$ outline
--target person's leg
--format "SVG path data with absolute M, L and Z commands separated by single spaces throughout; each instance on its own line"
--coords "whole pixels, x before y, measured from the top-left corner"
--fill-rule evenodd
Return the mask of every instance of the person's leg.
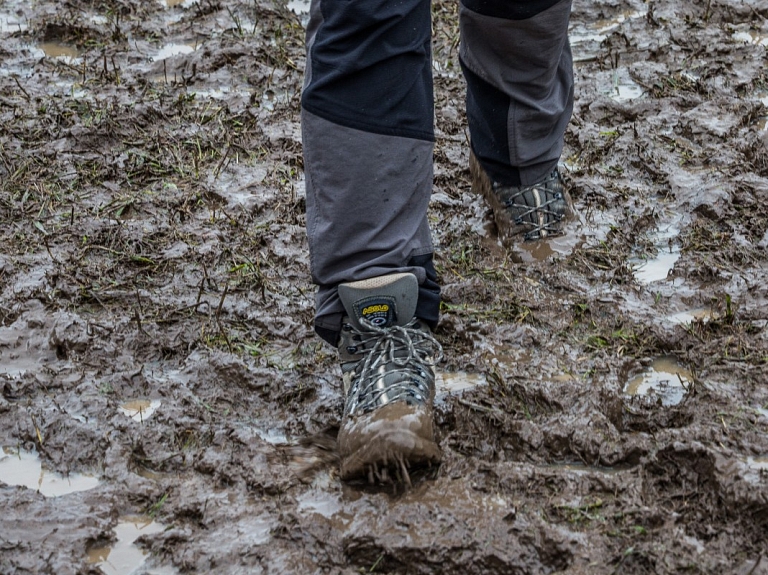
M 433 117 L 430 0 L 313 0 L 308 35 L 308 58 L 302 104 L 302 124 L 307 196 L 307 225 L 313 281 L 318 285 L 315 324 L 316 333 L 339 348 L 345 395 L 345 407 L 338 439 L 342 478 L 350 478 L 365 473 L 382 478 L 390 466 L 407 479 L 407 465 L 438 461 L 439 453 L 433 430 L 434 364 L 441 349 L 429 330 L 437 324 L 440 294 L 433 262 L 427 211 L 432 185 Z
M 439 291 L 432 259 L 432 246 L 427 219 L 427 208 L 432 187 L 433 103 L 430 38 L 431 24 L 429 0 L 349 2 L 345 0 L 313 0 L 307 35 L 308 55 L 302 105 L 302 124 L 307 196 L 307 224 L 313 280 L 318 286 L 315 327 L 320 336 L 336 345 L 345 311 L 337 291 L 338 284 L 406 271 L 415 274 L 420 286 L 416 314 L 433 328 L 438 321 Z
M 555 172 L 563 146 L 563 137 L 573 110 L 573 75 L 571 51 L 567 35 L 572 0 L 461 0 L 460 13 L 461 38 L 460 59 L 467 83 L 467 107 L 472 147 L 475 176 L 488 177 L 485 193 L 493 206 L 499 227 L 517 227 L 528 240 L 559 232 L 559 221 L 567 210 L 567 196 Z

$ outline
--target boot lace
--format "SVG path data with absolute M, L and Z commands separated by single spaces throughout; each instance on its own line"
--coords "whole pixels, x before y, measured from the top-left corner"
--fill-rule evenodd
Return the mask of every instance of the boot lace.
M 351 331 L 357 347 L 356 353 L 364 354 L 352 370 L 352 382 L 348 395 L 346 410 L 349 415 L 360 412 L 365 413 L 392 402 L 403 401 L 413 405 L 422 405 L 431 399 L 434 391 L 434 367 L 442 358 L 442 347 L 428 330 L 419 327 L 419 320 L 415 318 L 404 326 L 379 327 L 365 321 L 364 329 L 359 330 L 350 325 L 344 327 Z

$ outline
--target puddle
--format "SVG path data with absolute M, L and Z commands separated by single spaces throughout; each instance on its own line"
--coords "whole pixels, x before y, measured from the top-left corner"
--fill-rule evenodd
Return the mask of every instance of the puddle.
M 148 553 L 133 544 L 140 536 L 156 534 L 164 531 L 165 526 L 146 516 L 125 516 L 120 518 L 115 529 L 116 541 L 108 546 L 90 549 L 87 555 L 89 564 L 98 566 L 105 575 L 131 575 L 137 573 L 145 561 Z M 164 575 L 174 573 L 174 569 L 166 568 L 144 570 L 140 572 L 148 575 Z
M 565 257 L 571 254 L 578 244 L 583 243 L 585 236 L 574 234 L 569 232 L 564 235 L 551 238 L 534 241 L 520 242 L 514 245 L 512 249 L 517 256 L 525 263 L 542 262 L 554 257 Z
M 512 260 L 524 263 L 544 262 L 554 257 L 564 258 L 570 255 L 578 248 L 589 242 L 596 242 L 603 241 L 614 222 L 611 216 L 605 212 L 591 211 L 587 213 L 578 213 L 570 219 L 566 225 L 564 235 L 528 242 L 518 242 L 510 248 L 514 255 Z M 566 163 L 560 169 L 567 170 L 573 170 L 575 165 Z
M 0 33 L 10 33 L 26 31 L 28 27 L 24 16 L 20 14 L 21 4 L 22 3 L 10 1 L 1 3 L 0 6 L 4 12 L 0 12 Z
M 95 487 L 100 483 L 98 477 L 74 473 L 66 477 L 43 468 L 37 453 L 29 451 L 3 447 L 0 451 L 0 481 L 9 485 L 25 487 L 39 492 L 46 497 L 56 497 L 75 492 L 89 490 Z
M 689 370 L 677 362 L 674 357 L 659 357 L 642 373 L 631 378 L 625 386 L 624 393 L 630 396 L 656 396 L 660 398 L 663 406 L 673 406 L 679 404 L 684 398 L 686 394 L 686 387 L 692 380 L 692 375 Z
M 473 389 L 482 385 L 486 385 L 487 381 L 482 374 L 463 372 L 436 372 L 436 393 L 439 395 L 444 395 L 456 393 L 460 393 L 469 389 Z
M 707 307 L 703 308 L 682 311 L 666 317 L 664 321 L 676 325 L 687 325 L 696 320 L 706 322 L 716 318 L 716 316 L 711 308 Z
M 674 243 L 675 238 L 679 235 L 681 218 L 679 216 L 673 221 L 664 227 L 660 226 L 655 233 L 649 234 L 649 238 L 653 243 L 657 250 L 656 256 L 646 259 L 636 257 L 630 258 L 628 262 L 632 265 L 634 276 L 637 282 L 646 285 L 653 282 L 666 280 L 670 272 L 681 255 L 680 246 Z
M 155 61 L 165 60 L 178 55 L 182 55 L 192 53 L 196 49 L 192 46 L 187 44 L 171 44 L 173 43 L 164 45 L 152 59 Z
M 642 284 L 648 284 L 653 282 L 666 280 L 670 272 L 673 268 L 680 256 L 680 248 L 674 245 L 673 247 L 660 250 L 655 257 L 645 260 L 634 258 L 629 261 L 633 264 L 633 271 L 636 281 Z
M 617 102 L 628 102 L 632 100 L 640 98 L 644 95 L 644 89 L 632 80 L 627 69 L 623 68 L 612 72 L 612 84 L 610 90 L 607 95 Z
M 276 105 L 287 105 L 291 102 L 292 95 L 285 90 L 279 89 L 274 90 L 272 89 L 267 89 L 263 94 L 261 100 L 260 107 L 270 112 L 275 110 Z
M 264 441 L 273 445 L 287 445 L 289 441 L 285 433 L 281 430 L 277 428 L 262 429 L 254 429 L 255 433 Z
M 734 33 L 732 37 L 734 41 L 749 44 L 764 46 L 768 46 L 768 36 L 754 30 L 748 30 L 744 31 L 739 31 Z
M 160 400 L 138 399 L 122 403 L 118 409 L 123 414 L 138 422 L 142 422 L 152 416 L 162 403 Z
M 56 42 L 44 42 L 37 45 L 37 48 L 43 52 L 45 56 L 52 58 L 61 58 L 67 60 L 75 60 L 79 55 L 77 48 L 69 45 Z
M 612 467 L 590 466 L 580 462 L 574 462 L 572 463 L 555 463 L 543 466 L 548 470 L 563 471 L 573 473 L 579 475 L 599 473 L 601 474 L 610 475 L 617 474 L 630 468 L 629 466 L 617 467 Z
M 326 518 L 330 518 L 337 514 L 342 508 L 341 502 L 337 496 L 321 490 L 312 490 L 303 494 L 297 498 L 298 506 L 298 511 L 306 515 L 314 513 L 318 514 Z
M 747 466 L 751 469 L 757 471 L 768 471 L 768 456 L 762 456 L 758 457 L 747 457 L 746 462 Z
M 18 326 L 0 327 L 0 373 L 13 378 L 20 376 L 29 371 L 38 371 L 46 365 L 57 362 L 56 354 L 48 345 L 37 338 L 30 337 L 30 333 L 23 328 L 21 322 Z
M 598 20 L 590 24 L 578 23 L 572 24 L 569 30 L 569 39 L 573 52 L 574 64 L 595 60 L 599 51 L 599 45 L 613 32 L 621 26 L 624 22 L 645 16 L 645 12 L 628 10 L 618 14 L 613 18 Z
M 309 0 L 289 0 L 287 4 L 287 8 L 293 12 L 298 15 L 308 15 L 310 10 L 310 4 Z

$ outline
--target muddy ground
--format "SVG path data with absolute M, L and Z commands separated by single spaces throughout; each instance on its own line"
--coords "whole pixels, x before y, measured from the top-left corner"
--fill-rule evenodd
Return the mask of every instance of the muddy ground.
M 566 238 L 507 251 L 500 246 L 486 205 L 470 191 L 463 85 L 457 59 L 457 2 L 445 0 L 433 4 L 437 138 L 435 187 L 430 213 L 445 304 L 437 336 L 444 347 L 438 415 L 443 464 L 418 476 L 411 490 L 340 483 L 335 473 L 332 438 L 342 408 L 334 352 L 312 334 L 313 291 L 308 273 L 299 115 L 305 5 L 251 2 L 116 0 L 7 0 L 0 5 L 0 313 L 0 573 L 740 573 L 768 573 L 768 79 L 765 75 L 768 1 L 576 0 L 571 28 L 577 75 L 576 104 L 563 159 L 578 213 Z M 120 566 L 118 548 L 134 558 Z M 313 471 L 300 479 L 295 473 L 303 464 Z

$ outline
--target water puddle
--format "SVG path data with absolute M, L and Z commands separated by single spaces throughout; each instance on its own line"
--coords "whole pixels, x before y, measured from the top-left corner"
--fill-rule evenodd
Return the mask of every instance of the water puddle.
M 145 561 L 148 553 L 134 544 L 139 537 L 159 533 L 165 530 L 165 526 L 146 516 L 125 516 L 120 518 L 115 529 L 116 541 L 108 546 L 90 549 L 87 555 L 89 564 L 98 566 L 105 575 L 131 575 L 137 573 Z M 145 569 L 140 572 L 149 575 L 169 575 L 175 571 L 169 568 Z
M 747 457 L 746 462 L 747 466 L 752 470 L 757 471 L 768 471 L 768 456 L 753 457 L 749 456 L 751 457 Z
M 596 473 L 608 475 L 614 475 L 631 468 L 629 466 L 617 467 L 589 466 L 580 462 L 572 462 L 570 463 L 555 463 L 544 466 L 546 469 L 550 470 L 568 472 L 579 475 L 594 474 Z
M 604 240 L 614 221 L 610 215 L 604 212 L 591 211 L 587 213 L 578 213 L 566 224 L 563 235 L 535 241 L 518 242 L 510 248 L 514 255 L 521 263 L 530 263 L 543 262 L 555 257 L 565 258 L 574 252 L 578 248 L 588 242 L 598 242 Z M 568 170 L 579 169 L 572 163 L 565 162 L 561 169 Z
M 645 259 L 638 257 L 630 258 L 629 262 L 632 266 L 635 279 L 638 283 L 646 285 L 654 282 L 666 280 L 681 255 L 680 246 L 673 242 L 679 234 L 681 217 L 677 218 L 663 227 L 659 227 L 655 233 L 651 234 L 649 238 L 657 250 L 656 256 Z
M 159 61 L 171 58 L 175 56 L 189 54 L 195 51 L 195 47 L 187 44 L 174 44 L 172 43 L 164 45 L 152 59 L 154 61 Z
M 707 322 L 717 317 L 713 310 L 708 307 L 703 307 L 690 310 L 682 311 L 666 317 L 665 321 L 674 325 L 680 325 L 685 326 L 690 324 L 695 321 Z
M 260 104 L 260 107 L 268 111 L 274 111 L 277 105 L 288 105 L 294 95 L 288 93 L 288 91 L 283 89 L 268 89 L 263 93 Z
M 26 22 L 26 18 L 21 14 L 21 3 L 12 0 L 9 2 L 4 2 L 0 5 L 2 8 L 2 12 L 0 12 L 0 33 L 10 33 L 26 31 L 28 27 Z
M 65 477 L 57 473 L 48 470 L 43 467 L 36 452 L 4 447 L 0 449 L 0 481 L 6 484 L 14 486 L 22 486 L 39 492 L 46 497 L 56 497 L 75 492 L 90 490 L 97 486 L 100 482 L 97 477 L 75 473 Z
M 599 46 L 608 36 L 619 28 L 625 22 L 645 16 L 645 12 L 630 10 L 624 10 L 612 18 L 599 20 L 587 24 L 583 23 L 573 23 L 569 30 L 569 39 L 573 52 L 574 64 L 595 60 L 599 51 Z
M 625 103 L 639 98 L 644 95 L 644 89 L 631 78 L 627 69 L 622 68 L 612 72 L 612 85 L 610 90 L 607 95 L 617 102 Z
M 77 48 L 69 45 L 57 42 L 44 42 L 37 45 L 37 48 L 46 56 L 52 58 L 61 58 L 67 61 L 75 60 L 79 55 Z
M 681 403 L 687 392 L 687 387 L 693 378 L 691 372 L 673 357 L 665 356 L 656 359 L 644 372 L 631 378 L 625 386 L 624 393 L 630 396 L 654 396 L 660 398 L 662 406 L 673 406 Z
M 312 514 L 318 514 L 326 518 L 331 518 L 343 509 L 341 502 L 337 496 L 326 492 L 322 490 L 314 490 L 314 489 L 303 494 L 297 498 L 298 505 L 297 510 L 305 515 Z
M 273 445 L 285 445 L 289 444 L 289 440 L 285 433 L 281 429 L 277 428 L 260 429 L 256 428 L 254 431 L 263 441 Z
M 308 15 L 310 10 L 310 0 L 289 0 L 287 3 L 287 8 L 299 16 L 304 15 Z
M 9 327 L 0 327 L 0 374 L 4 374 L 10 377 L 18 377 L 29 371 L 38 371 L 46 364 L 51 364 L 57 361 L 55 351 L 51 349 L 49 345 L 40 338 L 32 338 L 29 330 L 25 329 L 26 323 L 20 322 Z
M 768 36 L 757 31 L 753 30 L 736 31 L 732 37 L 734 41 L 742 43 L 763 46 L 768 46 Z
M 458 393 L 487 384 L 486 377 L 481 374 L 462 372 L 436 372 L 436 391 L 438 395 L 445 395 Z
M 121 413 L 129 417 L 135 421 L 142 422 L 152 416 L 162 403 L 160 400 L 136 399 L 122 403 L 118 408 Z
M 633 264 L 633 272 L 637 282 L 643 284 L 649 284 L 658 281 L 662 281 L 667 279 L 668 275 L 680 257 L 680 248 L 676 246 L 666 249 L 662 248 L 655 257 L 645 260 L 635 258 L 629 261 Z

